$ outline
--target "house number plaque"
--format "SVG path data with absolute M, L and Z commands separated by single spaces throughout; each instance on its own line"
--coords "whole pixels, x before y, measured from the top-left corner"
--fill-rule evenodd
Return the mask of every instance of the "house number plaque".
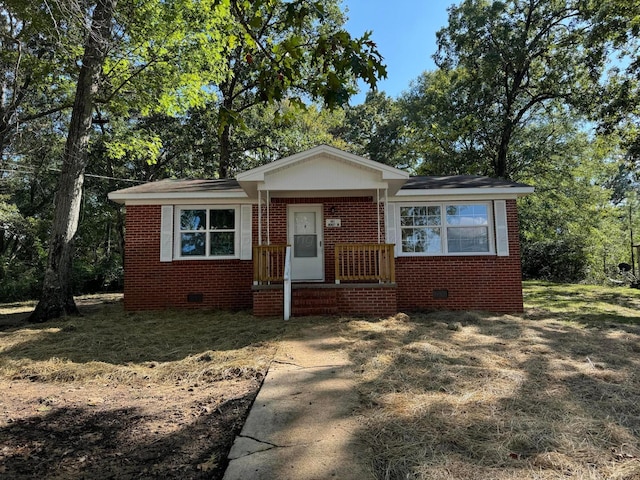
M 341 219 L 326 219 L 326 227 L 341 227 Z

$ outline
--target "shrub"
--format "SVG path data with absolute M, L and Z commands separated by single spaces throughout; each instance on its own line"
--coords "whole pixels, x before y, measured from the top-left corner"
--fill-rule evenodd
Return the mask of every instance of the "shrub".
M 576 237 L 568 237 L 532 242 L 523 241 L 522 248 L 523 278 L 528 279 L 541 279 L 559 282 L 578 282 L 585 279 L 587 271 L 587 258 L 583 241 Z

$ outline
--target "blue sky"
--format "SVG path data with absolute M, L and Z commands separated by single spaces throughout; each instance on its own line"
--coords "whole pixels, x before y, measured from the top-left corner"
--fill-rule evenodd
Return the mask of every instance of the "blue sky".
M 431 57 L 436 51 L 435 34 L 439 29 L 447 24 L 447 6 L 457 2 L 449 0 L 343 0 L 343 8 L 347 8 L 349 20 L 346 25 L 348 31 L 354 36 L 360 37 L 365 31 L 373 31 L 372 39 L 378 46 L 379 51 L 384 57 L 387 68 L 388 78 L 379 83 L 379 89 L 394 98 L 409 88 L 410 83 L 426 70 L 433 70 L 435 66 Z M 351 104 L 361 103 L 364 99 L 364 92 L 351 100 Z

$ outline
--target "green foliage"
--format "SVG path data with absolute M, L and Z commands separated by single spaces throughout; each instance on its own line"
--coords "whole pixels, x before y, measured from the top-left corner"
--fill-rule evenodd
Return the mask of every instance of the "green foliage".
M 9 301 L 33 298 L 38 291 L 41 283 L 45 254 L 37 234 L 38 220 L 31 217 L 25 217 L 13 203 L 8 203 L 8 196 L 0 196 L 0 301 Z
M 523 279 L 540 279 L 558 282 L 576 283 L 584 280 L 588 270 L 588 265 L 585 246 L 583 238 L 566 236 L 562 238 L 545 239 L 535 242 L 525 242 L 522 249 L 523 263 Z
M 356 92 L 356 79 L 362 79 L 373 88 L 379 78 L 387 76 L 380 54 L 368 33 L 359 38 L 353 38 L 343 27 L 345 19 L 337 0 L 301 1 L 288 2 L 265 0 L 248 2 L 232 0 L 230 4 L 233 21 L 229 27 L 230 45 L 226 55 L 228 70 L 227 78 L 216 85 L 217 101 L 208 103 L 205 112 L 197 111 L 193 118 L 197 122 L 206 116 L 211 125 L 206 128 L 213 141 L 208 150 L 215 153 L 218 160 L 217 173 L 218 177 L 229 177 L 232 173 L 246 168 L 245 161 L 251 161 L 246 157 L 242 139 L 248 136 L 244 130 L 253 114 L 267 104 L 275 105 L 276 123 L 280 112 L 285 114 L 295 107 L 298 112 L 306 107 L 310 100 L 332 108 L 346 104 L 350 96 Z
M 627 153 L 626 164 L 632 169 L 637 169 L 640 161 L 640 85 L 639 81 L 640 69 L 640 4 L 635 1 L 619 0 L 586 1 L 582 15 L 592 26 L 587 36 L 586 47 L 589 53 L 589 61 L 593 77 L 599 84 L 595 95 L 589 96 L 592 101 L 582 105 L 585 109 L 598 124 L 601 133 L 609 134 L 615 131 L 620 138 Z
M 464 90 L 464 83 L 460 78 L 465 72 L 461 70 L 439 70 L 432 72 L 425 72 L 414 82 L 411 89 L 400 98 L 399 103 L 406 127 L 408 155 L 418 164 L 418 173 L 426 175 L 474 174 L 487 175 L 492 173 L 489 153 L 485 155 L 482 136 L 487 126 L 479 112 L 473 111 L 472 107 L 466 105 L 468 95 Z
M 363 104 L 346 108 L 344 121 L 337 134 L 347 142 L 349 150 L 354 153 L 382 163 L 408 169 L 413 166 L 410 158 L 405 150 L 406 136 L 405 126 L 399 106 L 396 102 L 381 92 L 369 91 Z
M 215 2 L 208 0 L 156 0 L 150 1 L 120 0 L 116 13 L 116 21 L 124 35 L 119 39 L 104 65 L 103 86 L 99 101 L 108 111 L 120 117 L 136 114 L 164 113 L 170 115 L 184 114 L 189 107 L 202 106 L 214 95 L 210 86 L 220 81 L 226 70 L 223 54 L 228 50 L 230 39 L 227 34 L 230 12 L 228 2 Z
M 482 169 L 493 176 L 514 178 L 519 173 L 509 153 L 514 136 L 519 130 L 536 121 L 539 116 L 563 110 L 564 106 L 574 101 L 574 92 L 583 91 L 588 79 L 584 56 L 582 28 L 577 2 L 562 0 L 489 2 L 485 0 L 466 0 L 449 8 L 449 25 L 438 32 L 438 51 L 434 58 L 444 73 L 428 80 L 445 85 L 447 96 L 440 99 L 445 103 L 444 108 L 432 113 L 433 123 L 437 128 L 444 122 L 453 119 L 456 134 L 443 137 L 436 131 L 435 137 L 446 150 L 462 153 L 467 162 L 472 158 L 481 163 Z

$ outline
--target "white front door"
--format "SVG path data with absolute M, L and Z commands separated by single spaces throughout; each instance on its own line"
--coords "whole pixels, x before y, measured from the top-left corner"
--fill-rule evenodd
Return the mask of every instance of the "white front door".
M 292 248 L 291 276 L 293 281 L 324 281 L 324 265 L 322 223 L 322 206 L 306 205 L 290 205 L 288 211 L 288 240 Z

